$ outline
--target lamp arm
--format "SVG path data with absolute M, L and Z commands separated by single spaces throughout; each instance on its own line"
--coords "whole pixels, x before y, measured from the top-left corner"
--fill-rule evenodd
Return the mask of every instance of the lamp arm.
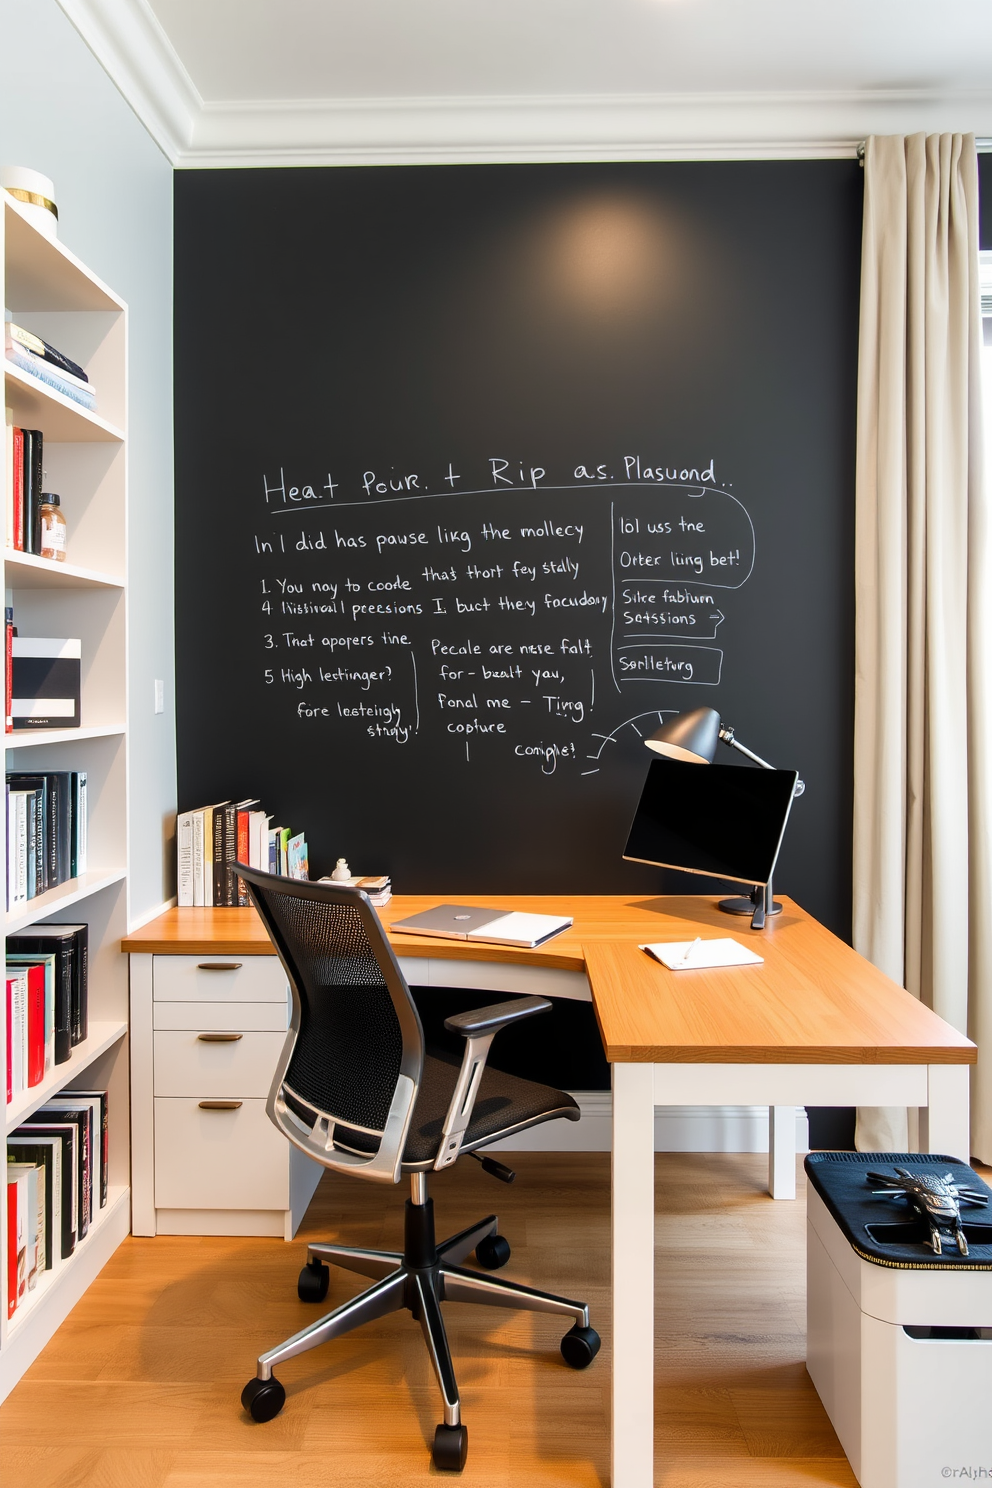
M 719 737 L 722 742 L 741 753 L 760 767 L 770 770 L 776 768 L 736 740 L 733 728 L 728 726 L 720 726 Z M 793 795 L 797 797 L 803 794 L 805 790 L 805 783 L 801 780 L 797 779 Z

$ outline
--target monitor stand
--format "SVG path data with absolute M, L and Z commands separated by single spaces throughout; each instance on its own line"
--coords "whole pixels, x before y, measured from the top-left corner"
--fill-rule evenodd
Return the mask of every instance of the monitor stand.
M 751 915 L 751 930 L 764 929 L 766 916 L 773 916 L 782 913 L 782 904 L 774 900 L 772 883 L 770 879 L 768 884 L 755 886 L 750 896 L 728 898 L 718 902 L 718 908 L 727 913 L 739 915 Z

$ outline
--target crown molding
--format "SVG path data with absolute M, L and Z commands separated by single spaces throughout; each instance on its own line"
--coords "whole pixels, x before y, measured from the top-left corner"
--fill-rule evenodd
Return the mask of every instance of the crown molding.
M 195 120 L 204 104 L 173 46 L 145 0 L 58 0 L 58 4 L 150 135 L 174 166 L 189 149 Z
M 924 89 L 551 96 L 523 96 L 204 102 L 146 0 L 57 0 L 63 10 L 167 157 L 179 168 L 394 164 L 434 164 L 703 159 L 850 157 L 866 135 L 958 130 L 992 135 L 992 90 L 962 91 Z

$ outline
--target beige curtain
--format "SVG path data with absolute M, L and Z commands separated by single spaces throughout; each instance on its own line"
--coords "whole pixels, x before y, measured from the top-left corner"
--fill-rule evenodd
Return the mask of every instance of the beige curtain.
M 992 697 L 990 693 L 990 554 L 988 505 L 983 484 L 977 158 L 973 135 L 871 137 L 866 146 L 857 436 L 854 943 L 860 952 L 982 1046 L 992 1034 L 992 888 L 989 833 L 992 826 Z M 914 1133 L 903 1109 L 859 1110 L 857 1144 L 861 1150 L 905 1150 Z M 972 1081 L 972 1153 L 992 1161 L 992 1061 L 990 1056 Z

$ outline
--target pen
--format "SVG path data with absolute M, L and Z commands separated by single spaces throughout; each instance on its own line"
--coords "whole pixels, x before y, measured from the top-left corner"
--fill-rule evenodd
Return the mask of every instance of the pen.
M 696 937 L 692 944 L 688 946 L 686 950 L 678 963 L 679 967 L 684 967 L 688 965 L 693 954 L 696 948 L 701 942 L 701 937 Z

